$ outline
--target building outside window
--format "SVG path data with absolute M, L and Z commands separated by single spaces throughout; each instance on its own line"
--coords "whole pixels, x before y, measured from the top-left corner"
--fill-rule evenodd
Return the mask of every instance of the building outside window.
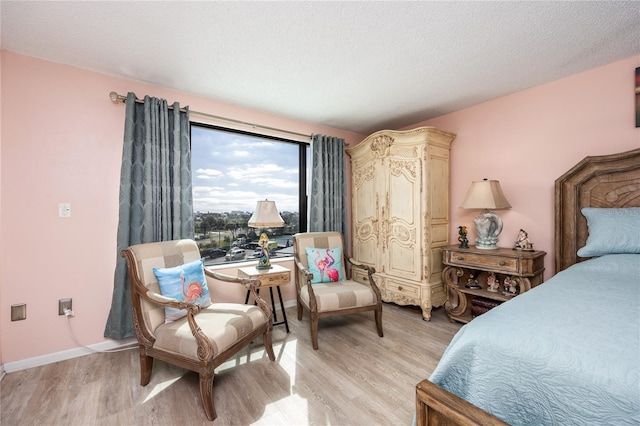
M 215 126 L 191 123 L 191 138 L 193 201 L 195 229 L 195 237 L 206 265 L 225 264 L 257 259 L 260 251 L 256 249 L 261 231 L 269 235 L 272 259 L 292 256 L 292 235 L 307 230 L 307 174 L 310 170 L 310 147 L 307 143 Z M 285 223 L 284 228 L 257 229 L 248 227 L 248 221 L 256 207 L 257 200 L 274 200 Z

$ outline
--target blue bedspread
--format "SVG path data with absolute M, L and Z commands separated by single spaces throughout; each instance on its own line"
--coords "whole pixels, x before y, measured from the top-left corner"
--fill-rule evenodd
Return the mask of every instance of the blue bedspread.
M 513 425 L 615 425 L 640 424 L 640 255 L 616 254 L 593 259 L 577 264 L 558 274 L 548 281 L 475 319 L 456 334 L 431 377 L 431 381 L 492 414 Z

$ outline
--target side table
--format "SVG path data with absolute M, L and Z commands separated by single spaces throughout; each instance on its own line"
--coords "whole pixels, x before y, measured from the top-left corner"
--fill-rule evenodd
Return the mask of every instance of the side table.
M 447 292 L 447 300 L 445 307 L 451 321 L 468 322 L 478 315 L 493 307 L 529 290 L 543 282 L 544 263 L 545 251 L 521 251 L 505 248 L 499 248 L 494 250 L 478 249 L 473 246 L 467 249 L 459 248 L 456 244 L 443 248 L 443 262 L 445 267 L 442 273 Z M 492 289 L 490 284 L 493 279 L 496 284 Z
M 284 324 L 288 334 L 289 328 L 280 288 L 280 286 L 289 284 L 291 280 L 291 271 L 288 269 L 279 265 L 272 265 L 272 269 L 258 269 L 254 266 L 244 267 L 238 269 L 238 277 L 242 278 L 259 279 L 261 282 L 261 287 L 257 289 L 257 293 L 262 288 L 268 287 L 270 292 L 273 315 L 274 315 L 274 326 Z M 273 291 L 274 286 L 276 288 L 283 317 L 283 321 L 278 321 Z M 249 302 L 250 293 L 248 290 L 244 304 Z

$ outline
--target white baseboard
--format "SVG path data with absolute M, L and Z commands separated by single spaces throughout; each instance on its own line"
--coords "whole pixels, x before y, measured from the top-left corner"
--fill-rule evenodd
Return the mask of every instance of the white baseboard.
M 76 348 L 64 351 L 7 363 L 0 365 L 0 381 L 4 374 L 49 364 L 74 358 L 94 353 L 90 350 L 83 347 Z M 136 337 L 122 340 L 112 340 L 106 341 L 89 346 L 93 351 L 106 351 L 125 347 L 137 343 Z M 284 303 L 285 309 L 296 305 L 296 300 L 291 300 Z M 276 309 L 279 310 L 280 306 L 276 304 Z
M 128 338 L 130 339 L 104 341 L 87 347 L 91 349 L 80 347 L 59 352 L 12 362 L 8 362 L 0 366 L 0 370 L 9 373 L 62 361 L 94 353 L 93 351 L 107 351 L 126 347 L 137 343 L 136 338 Z

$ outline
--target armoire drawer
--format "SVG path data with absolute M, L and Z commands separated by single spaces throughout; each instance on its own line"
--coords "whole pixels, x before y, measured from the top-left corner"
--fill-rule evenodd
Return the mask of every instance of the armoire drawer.
M 420 295 L 420 290 L 422 288 L 418 285 L 394 281 L 387 280 L 385 285 L 387 290 L 396 293 L 400 294 L 408 298 L 412 298 L 419 299 Z
M 365 284 L 369 283 L 367 271 L 361 268 L 353 267 L 352 270 L 352 279 L 357 282 Z M 377 282 L 376 280 L 376 284 L 380 284 Z

